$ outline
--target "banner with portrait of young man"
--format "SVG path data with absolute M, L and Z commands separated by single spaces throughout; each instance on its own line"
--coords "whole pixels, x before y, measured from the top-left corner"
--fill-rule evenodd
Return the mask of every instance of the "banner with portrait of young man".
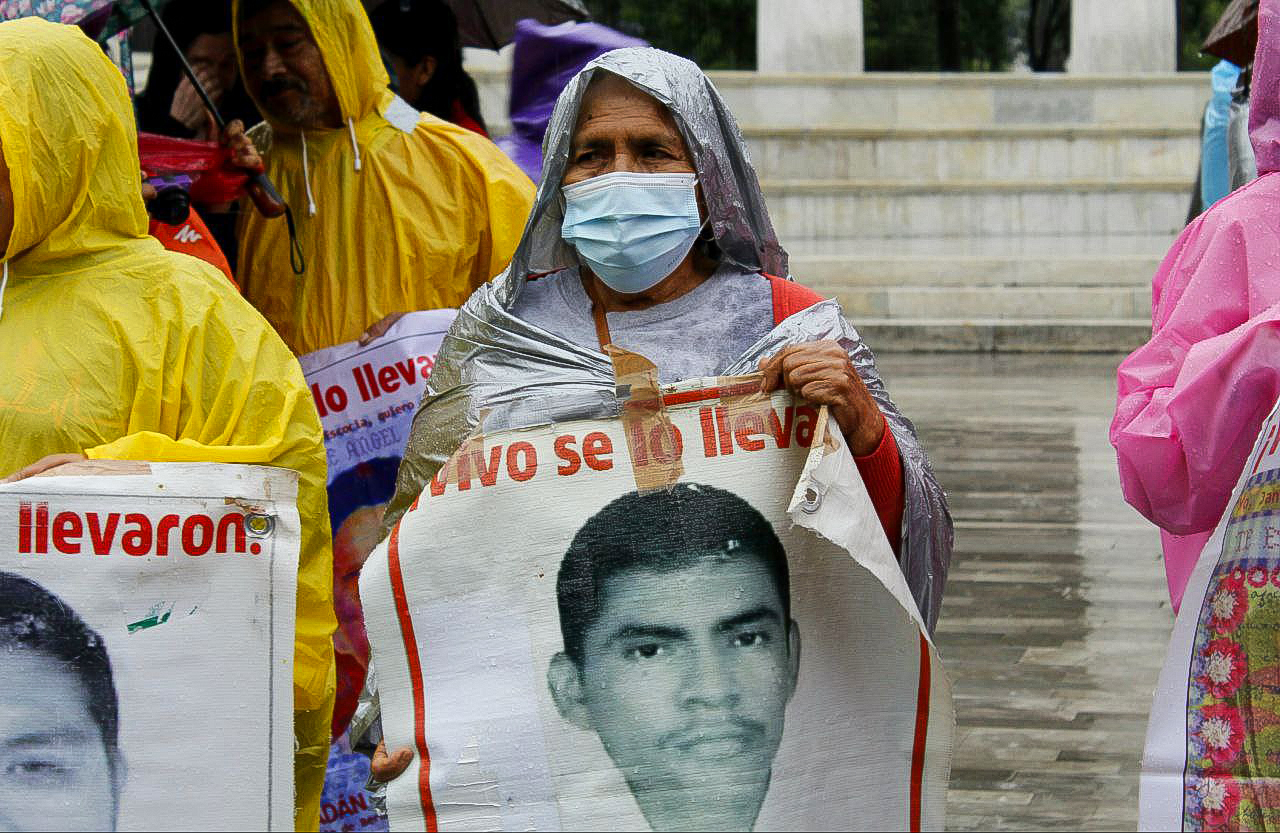
M 364 683 L 368 651 L 358 595 L 358 578 L 362 565 L 378 539 L 384 509 L 394 493 L 397 473 L 414 415 L 443 338 L 456 315 L 456 309 L 418 311 L 402 316 L 381 336 L 365 344 L 349 342 L 303 355 L 299 361 L 321 418 L 328 464 L 327 488 L 334 545 L 335 606 L 340 626 L 334 640 L 338 661 L 338 690 L 334 734 L 339 735 L 346 726 Z
M 470 438 L 450 459 L 367 563 L 360 588 L 376 665 L 387 748 L 413 747 L 414 763 L 387 787 L 387 804 L 392 830 L 942 829 L 954 724 L 950 688 L 850 454 L 824 411 L 784 394 L 763 395 L 757 377 L 711 380 L 659 390 L 654 376 L 620 374 L 620 391 L 630 392 L 619 418 L 565 423 Z
M 332 725 L 333 741 L 321 808 L 321 831 L 386 830 L 385 823 L 372 808 L 373 798 L 366 790 L 370 768 L 369 755 L 378 737 L 353 737 L 349 728 L 367 679 L 369 649 L 358 592 L 359 572 L 378 539 L 385 507 L 395 492 L 397 474 L 413 420 L 443 338 L 458 313 L 453 308 L 412 312 L 400 317 L 382 335 L 365 343 L 347 342 L 301 356 L 299 360 L 322 422 L 328 465 L 327 491 L 334 546 L 334 596 L 338 627 L 334 637 L 337 672 L 337 692 Z
M 269 467 L 87 461 L 0 487 L 0 784 L 0 828 L 21 830 L 294 829 L 293 650 L 299 544 L 295 473 Z

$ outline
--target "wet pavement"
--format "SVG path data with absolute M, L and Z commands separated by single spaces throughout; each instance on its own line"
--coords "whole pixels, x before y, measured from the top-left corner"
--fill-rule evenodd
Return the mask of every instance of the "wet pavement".
M 1151 697 L 1172 624 L 1156 530 L 1123 502 L 1107 430 L 1114 404 L 1114 370 L 1121 356 L 884 354 L 878 360 L 896 401 L 916 422 L 950 501 L 956 522 L 957 547 L 936 637 L 954 689 L 958 726 L 946 825 L 954 830 L 1133 830 L 1137 820 L 1138 772 Z

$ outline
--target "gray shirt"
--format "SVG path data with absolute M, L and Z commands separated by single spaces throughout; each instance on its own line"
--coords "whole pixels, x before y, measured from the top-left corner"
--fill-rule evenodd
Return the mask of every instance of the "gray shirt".
M 658 366 L 660 381 L 665 384 L 719 374 L 774 328 L 772 294 L 769 281 L 759 274 L 744 272 L 734 265 L 722 264 L 707 281 L 675 300 L 643 310 L 607 313 L 610 337 L 615 345 L 645 356 Z M 586 349 L 599 350 L 591 303 L 575 266 L 525 283 L 511 314 Z

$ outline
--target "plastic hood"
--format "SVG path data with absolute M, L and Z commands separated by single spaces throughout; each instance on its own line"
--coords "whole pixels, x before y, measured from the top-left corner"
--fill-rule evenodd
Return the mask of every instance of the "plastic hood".
M 583 96 L 595 72 L 610 72 L 627 80 L 666 106 L 671 112 L 694 161 L 716 239 L 726 259 L 749 271 L 788 276 L 787 256 L 777 239 L 738 124 L 712 83 L 693 62 L 653 48 L 625 48 L 609 52 L 590 62 L 571 80 L 559 96 L 546 131 L 543 148 L 544 166 L 535 204 L 510 268 L 499 280 L 498 299 L 510 310 L 529 274 L 549 272 L 578 264 L 577 255 L 559 236 L 564 212 L 559 186 L 567 165 L 570 143 Z
M 568 342 L 512 315 L 510 310 L 528 275 L 577 264 L 573 251 L 561 241 L 562 204 L 559 186 L 567 163 L 570 138 L 584 91 L 594 72 L 610 71 L 631 81 L 670 108 L 694 158 L 717 240 L 725 257 L 748 271 L 787 276 L 787 259 L 775 236 L 756 177 L 735 120 L 708 79 L 689 61 L 652 49 L 627 48 L 602 55 L 579 73 L 559 97 L 544 143 L 546 163 L 533 212 L 511 266 L 505 273 L 477 290 L 463 306 L 441 347 L 415 420 L 398 476 L 397 492 L 384 517 L 385 536 L 449 456 L 482 424 L 487 432 L 618 414 L 614 369 L 603 353 Z M 840 343 L 884 414 L 900 450 L 906 496 L 900 563 L 927 625 L 936 623 L 953 546 L 953 529 L 946 502 L 910 421 L 897 410 L 879 376 L 872 353 L 843 315 L 838 302 L 826 301 L 789 317 L 723 372 L 728 375 L 754 372 L 760 360 L 790 345 L 830 339 Z
M 139 186 L 139 164 L 133 112 L 123 76 L 100 49 L 76 27 L 51 23 L 35 17 L 0 23 L 0 143 L 10 174 L 15 206 L 15 226 L 5 256 L 15 277 L 54 273 L 95 264 L 95 257 L 106 258 L 125 241 L 145 239 L 148 224 Z M 76 258 L 74 267 L 64 262 Z
M 1280 170 L 1280 0 L 1261 0 L 1258 20 L 1259 34 L 1252 74 L 1249 127 L 1251 140 L 1256 156 L 1258 174 L 1262 175 Z
M 379 53 L 373 30 L 363 6 L 358 0 L 290 0 L 308 25 L 317 44 L 338 99 L 343 122 L 353 119 L 357 122 L 377 110 L 385 98 L 390 98 L 389 79 Z M 233 28 L 241 74 L 245 74 L 239 39 L 241 0 L 233 0 Z M 276 129 L 282 128 L 268 117 L 268 122 Z M 255 100 L 260 110 L 265 114 L 267 110 Z

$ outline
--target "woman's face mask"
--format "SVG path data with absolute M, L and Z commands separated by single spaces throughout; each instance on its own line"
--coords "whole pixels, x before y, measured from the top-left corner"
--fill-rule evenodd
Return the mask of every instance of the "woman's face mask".
M 688 254 L 697 238 L 702 226 L 696 196 L 697 175 L 692 173 L 642 173 L 614 172 L 561 188 L 567 204 L 561 234 L 592 272 L 614 291 L 626 294 L 645 292 L 670 275 Z

